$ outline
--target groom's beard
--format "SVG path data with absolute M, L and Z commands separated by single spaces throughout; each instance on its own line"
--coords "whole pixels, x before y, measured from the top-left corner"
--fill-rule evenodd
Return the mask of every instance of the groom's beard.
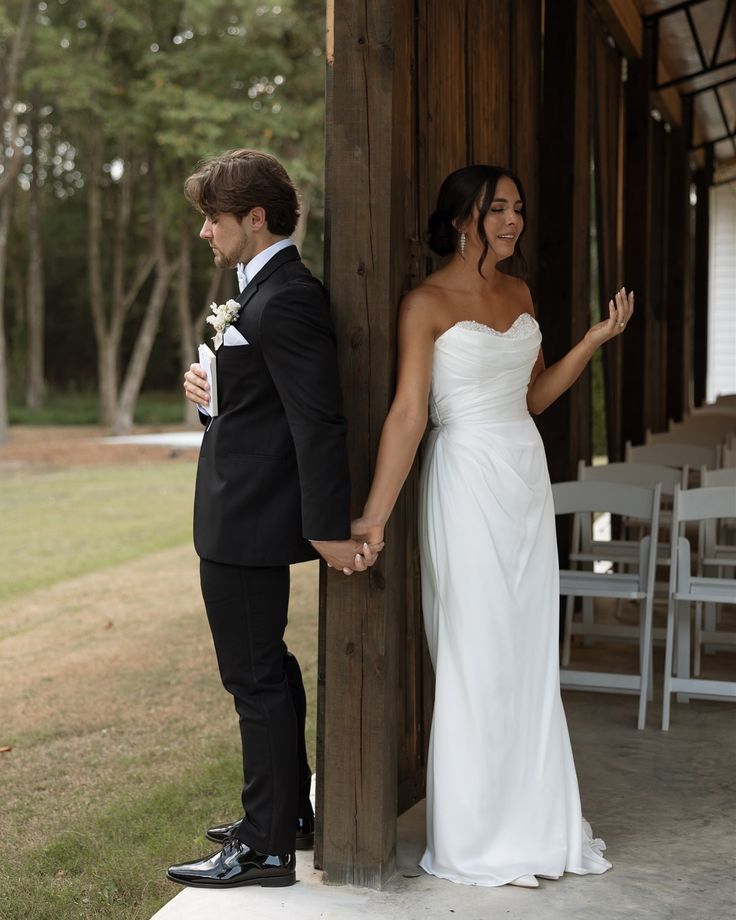
M 211 245 L 211 249 L 216 267 L 222 269 L 235 269 L 239 261 L 238 256 L 231 255 L 220 250 Z

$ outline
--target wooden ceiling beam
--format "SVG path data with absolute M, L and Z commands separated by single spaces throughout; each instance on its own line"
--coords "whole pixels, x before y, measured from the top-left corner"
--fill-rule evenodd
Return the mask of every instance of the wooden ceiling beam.
M 634 0 L 592 0 L 594 7 L 602 17 L 618 46 L 627 58 L 641 58 L 643 51 L 643 22 L 637 4 Z

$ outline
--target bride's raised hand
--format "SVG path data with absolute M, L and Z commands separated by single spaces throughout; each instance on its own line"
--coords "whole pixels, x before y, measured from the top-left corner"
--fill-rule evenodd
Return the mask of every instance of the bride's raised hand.
M 357 541 L 367 543 L 373 551 L 382 549 L 384 544 L 384 527 L 363 517 L 351 521 L 351 530 L 352 538 Z
M 609 318 L 598 323 L 589 329 L 585 336 L 585 341 L 592 349 L 596 349 L 609 340 L 622 333 L 625 329 L 633 313 L 634 307 L 634 295 L 633 291 L 627 293 L 624 286 L 616 294 L 614 299 L 609 302 Z

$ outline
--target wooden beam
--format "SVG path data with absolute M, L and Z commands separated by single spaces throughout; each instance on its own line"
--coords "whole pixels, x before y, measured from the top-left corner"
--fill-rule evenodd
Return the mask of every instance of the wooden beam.
M 466 114 L 469 130 L 467 162 L 509 165 L 511 123 L 512 116 L 510 102 L 510 62 L 512 42 L 510 38 L 510 13 L 508 0 L 488 0 L 477 2 L 466 0 L 466 23 L 465 54 L 468 65 L 468 87 L 473 88 L 466 101 Z
M 590 29 L 585 0 L 560 0 L 545 6 L 545 43 L 541 132 L 540 189 L 540 278 L 539 319 L 542 330 L 545 359 L 548 365 L 560 359 L 582 336 L 590 325 L 590 271 L 588 242 L 590 234 L 590 91 L 588 77 Z M 589 376 L 587 371 L 579 382 L 540 416 L 538 422 L 544 440 L 552 481 L 575 478 L 577 461 L 581 457 L 590 460 L 591 438 Z
M 651 276 L 649 272 L 653 226 L 651 199 L 652 118 L 650 113 L 649 74 L 652 47 L 651 29 L 647 29 L 647 52 L 642 60 L 629 62 L 626 89 L 626 110 L 624 169 L 624 274 L 628 288 L 635 291 L 636 310 L 623 339 L 622 418 L 622 439 L 637 444 L 643 443 L 646 429 L 651 427 L 652 412 L 650 402 L 651 371 L 649 357 L 652 350 L 653 312 L 650 297 Z
M 666 412 L 667 418 L 681 421 L 689 409 L 690 350 L 689 345 L 692 335 L 690 324 L 690 210 L 689 129 L 689 120 L 692 116 L 692 98 L 685 99 L 685 126 L 673 130 L 670 137 L 672 151 L 669 196 L 669 218 L 667 231 L 669 236 L 667 294 L 666 306 L 667 352 L 667 393 Z
M 407 168 L 398 169 L 395 152 L 411 132 L 394 121 L 396 111 L 407 111 L 396 102 L 395 92 L 411 95 L 410 56 L 406 56 L 410 2 L 341 0 L 328 6 L 330 36 L 327 83 L 326 234 L 326 282 L 332 301 L 340 349 L 355 511 L 359 511 L 367 492 L 381 428 L 393 395 L 396 307 L 407 276 L 399 271 L 393 246 L 401 246 L 405 265 L 411 260 L 409 241 L 392 235 L 396 210 L 403 207 Z M 328 883 L 381 887 L 395 869 L 397 798 L 397 747 L 399 634 L 405 607 L 405 515 L 400 505 L 392 517 L 384 555 L 368 577 L 322 573 L 320 638 L 317 859 Z
M 626 57 L 631 58 L 641 58 L 643 51 L 643 22 L 635 0 L 592 0 L 592 4 L 601 16 L 614 39 Z
M 534 302 L 538 304 L 539 292 L 538 280 L 539 212 L 540 118 L 542 86 L 542 16 L 540 0 L 513 0 L 510 4 L 511 26 L 511 55 L 510 102 L 508 107 L 511 114 L 510 164 L 524 184 L 527 202 L 527 215 L 522 245 L 522 250 L 527 264 L 528 282 Z

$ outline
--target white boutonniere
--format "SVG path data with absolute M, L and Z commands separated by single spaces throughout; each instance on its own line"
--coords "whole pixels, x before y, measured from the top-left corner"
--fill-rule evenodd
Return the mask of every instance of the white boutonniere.
M 223 304 L 217 304 L 213 302 L 210 306 L 213 315 L 207 317 L 206 322 L 212 325 L 215 330 L 216 334 L 213 339 L 215 349 L 219 348 L 223 340 L 224 333 L 229 326 L 237 320 L 241 308 L 237 301 L 230 299 Z

